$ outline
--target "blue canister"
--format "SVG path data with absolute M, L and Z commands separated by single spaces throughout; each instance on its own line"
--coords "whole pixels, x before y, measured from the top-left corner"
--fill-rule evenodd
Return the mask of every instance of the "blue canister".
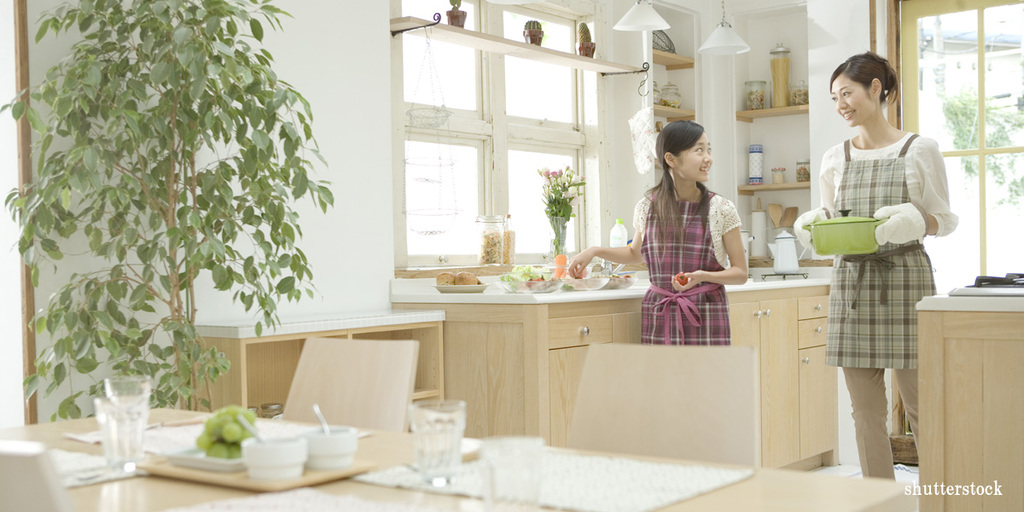
M 760 144 L 752 144 L 749 146 L 748 159 L 748 167 L 749 185 L 759 185 L 763 183 L 763 146 Z

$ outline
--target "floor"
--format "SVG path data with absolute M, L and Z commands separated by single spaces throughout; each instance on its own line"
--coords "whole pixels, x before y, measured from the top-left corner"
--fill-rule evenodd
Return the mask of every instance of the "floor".
M 842 465 L 830 466 L 821 467 L 813 470 L 813 472 L 851 478 L 861 478 L 862 475 L 860 466 Z M 902 464 L 894 464 L 894 471 L 896 481 L 911 485 L 919 482 L 919 468 L 916 466 L 909 466 Z

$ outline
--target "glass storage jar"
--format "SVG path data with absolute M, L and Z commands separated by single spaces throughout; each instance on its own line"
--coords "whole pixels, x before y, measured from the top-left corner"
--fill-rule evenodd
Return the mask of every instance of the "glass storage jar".
M 796 161 L 796 176 L 797 182 L 810 182 L 810 163 L 809 159 L 801 159 Z
M 766 81 L 745 81 L 746 101 L 746 110 L 752 110 L 763 109 L 765 105 L 764 104 L 766 85 Z
M 790 105 L 808 105 L 808 87 L 805 81 L 802 80 L 790 86 Z
M 681 96 L 678 90 L 678 86 L 670 82 L 664 85 L 661 91 L 661 103 L 662 105 L 674 108 L 679 108 L 681 103 Z
M 479 265 L 499 265 L 502 263 L 503 251 L 503 243 L 505 216 L 501 215 L 485 215 L 477 217 L 476 224 L 480 239 L 480 244 L 478 262 Z
M 789 58 L 790 50 L 780 43 L 777 47 L 770 51 L 771 57 L 770 65 L 771 69 L 773 85 L 773 91 L 771 107 L 775 108 L 788 106 L 790 60 Z

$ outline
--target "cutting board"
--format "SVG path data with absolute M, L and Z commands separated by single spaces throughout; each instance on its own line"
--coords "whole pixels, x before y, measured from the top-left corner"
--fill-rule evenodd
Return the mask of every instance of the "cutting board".
M 357 459 L 349 468 L 334 470 L 312 470 L 306 469 L 301 478 L 281 480 L 250 480 L 246 471 L 231 472 L 227 473 L 189 468 L 171 464 L 166 457 L 154 456 L 138 466 L 150 475 L 234 488 L 258 492 L 274 492 L 310 486 L 347 478 L 367 472 L 375 468 L 375 463 Z

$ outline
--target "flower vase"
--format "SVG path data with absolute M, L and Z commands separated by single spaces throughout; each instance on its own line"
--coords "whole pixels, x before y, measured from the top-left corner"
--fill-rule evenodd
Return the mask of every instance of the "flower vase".
M 552 258 L 560 254 L 565 254 L 565 249 L 566 243 L 568 218 L 560 217 L 549 217 L 549 222 L 552 229 L 552 240 L 551 242 Z

